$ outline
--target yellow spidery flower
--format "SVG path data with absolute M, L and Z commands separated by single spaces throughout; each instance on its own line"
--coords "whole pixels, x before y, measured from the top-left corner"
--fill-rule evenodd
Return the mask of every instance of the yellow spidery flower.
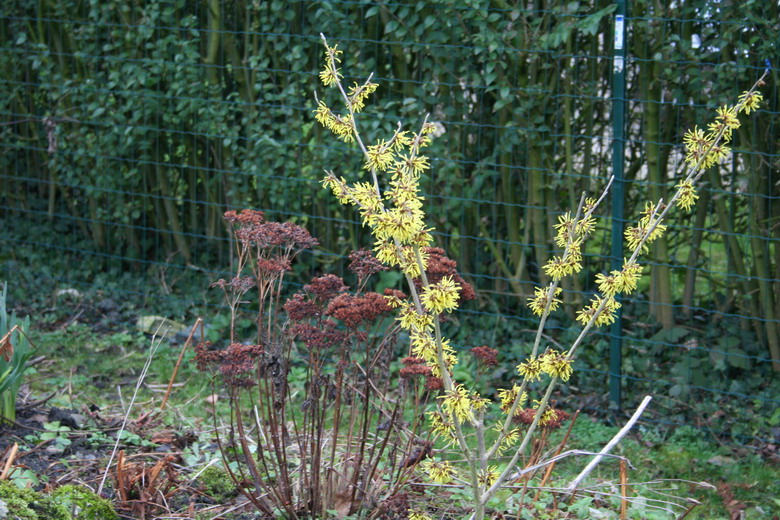
M 552 348 L 541 356 L 541 360 L 542 370 L 550 376 L 560 378 L 563 382 L 568 381 L 573 372 L 572 366 L 572 360 L 566 358 L 566 352 L 560 353 Z
M 737 117 L 737 111 L 736 107 L 729 107 L 725 105 L 717 109 L 717 114 L 716 121 L 708 125 L 709 130 L 714 137 L 720 134 L 724 142 L 729 142 L 732 137 L 732 130 L 740 127 L 740 123 Z
M 481 486 L 488 487 L 492 486 L 498 478 L 500 474 L 498 471 L 496 466 L 489 466 L 485 469 L 480 469 L 477 474 L 478 482 Z
M 683 142 L 687 149 L 689 150 L 701 147 L 708 147 L 712 142 L 712 136 L 704 133 L 704 131 L 695 126 L 693 130 L 687 130 L 683 137 Z
M 471 406 L 474 411 L 479 412 L 486 410 L 487 406 L 491 403 L 490 399 L 482 398 L 478 393 L 472 393 L 470 397 L 471 397 Z
M 545 426 L 558 420 L 558 412 L 552 408 L 548 408 L 542 415 L 539 421 L 539 426 Z
M 683 143 L 685 144 L 687 153 L 685 161 L 690 165 L 694 166 L 702 162 L 708 149 L 711 147 L 714 141 L 714 136 L 711 134 L 705 134 L 704 131 L 695 126 L 693 130 L 688 130 L 683 138 Z M 702 167 L 707 167 L 702 164 Z
M 512 389 L 499 389 L 497 393 L 499 400 L 501 409 L 504 413 L 508 413 L 518 396 L 520 390 L 520 386 L 514 385 Z M 524 391 L 517 406 L 522 406 L 527 399 L 527 395 Z
M 364 167 L 367 170 L 371 170 L 386 171 L 393 163 L 393 153 L 391 145 L 383 140 L 379 140 L 377 144 L 368 146 L 366 155 L 367 155 L 366 161 Z
M 541 360 L 537 357 L 529 357 L 528 359 L 517 366 L 518 373 L 530 382 L 539 381 L 543 372 Z
M 633 251 L 637 248 L 644 238 L 648 228 L 644 226 L 640 225 L 634 227 L 628 226 L 624 233 L 624 235 L 630 251 Z M 642 247 L 642 251 L 644 252 L 648 251 L 647 242 L 645 242 Z
M 450 373 L 452 369 L 458 362 L 458 358 L 450 344 L 448 339 L 442 339 L 442 354 L 444 367 Z M 433 377 L 441 377 L 441 368 L 437 360 L 435 360 L 428 363 L 428 366 L 431 368 Z
M 410 203 L 421 207 L 424 199 L 418 195 L 419 187 L 419 183 L 417 179 L 410 177 L 400 177 L 389 183 L 391 188 L 385 192 L 385 199 L 392 200 L 397 204 Z
M 373 249 L 376 258 L 383 263 L 390 266 L 400 265 L 401 259 L 398 254 L 398 252 L 392 239 L 377 239 Z
M 437 462 L 431 459 L 427 459 L 420 464 L 421 468 L 428 473 L 428 477 L 431 481 L 442 484 L 450 483 L 455 473 L 453 468 L 449 461 Z
M 424 513 L 410 509 L 408 509 L 408 520 L 432 520 L 430 516 L 429 516 Z
M 384 297 L 388 306 L 393 309 L 401 307 L 405 302 L 397 296 L 393 294 L 385 294 Z
M 337 85 L 339 79 L 343 77 L 343 76 L 336 67 L 336 63 L 340 63 L 341 61 L 339 57 L 344 52 L 337 50 L 338 44 L 330 48 L 326 43 L 325 48 L 325 68 L 318 74 L 323 84 L 327 87 Z
M 693 206 L 698 198 L 699 198 L 691 181 L 684 181 L 676 185 L 680 195 L 676 202 L 677 205 L 687 211 L 689 211 Z
M 445 415 L 449 417 L 454 417 L 462 422 L 467 421 L 473 423 L 475 419 L 471 403 L 470 395 L 467 389 L 461 385 L 457 386 L 436 399 L 442 399 L 441 407 Z
M 429 246 L 433 243 L 433 239 L 431 233 L 435 228 L 427 228 L 419 230 L 410 240 L 410 244 L 419 246 L 420 248 L 421 254 L 426 251 L 425 248 Z M 429 255 L 426 252 L 426 262 Z
M 762 94 L 759 92 L 755 92 L 745 91 L 738 97 L 738 106 L 740 107 L 740 111 L 746 113 L 744 114 L 749 115 L 751 111 L 754 111 L 758 109 L 763 98 Z
M 454 423 L 437 411 L 426 412 L 430 426 L 431 431 L 434 436 L 443 437 L 450 441 L 456 440 Z
M 606 296 L 613 296 L 620 292 L 620 284 L 618 278 L 613 270 L 608 276 L 601 273 L 597 274 L 595 280 L 600 292 Z
M 614 323 L 617 310 L 622 306 L 614 298 L 610 297 L 602 299 L 599 295 L 595 295 L 588 306 L 578 312 L 576 320 L 586 326 L 595 315 L 594 326 L 608 325 Z M 604 304 L 603 309 L 602 307 L 602 301 Z
M 571 238 L 573 229 L 575 226 L 574 220 L 571 216 L 570 212 L 566 212 L 565 214 L 558 216 L 558 224 L 554 225 L 554 227 L 557 231 L 555 241 L 558 247 L 565 248 Z
M 427 157 L 413 154 L 406 155 L 400 155 L 397 163 L 396 164 L 396 170 L 404 173 L 404 174 L 417 177 L 429 168 L 429 161 Z
M 580 237 L 584 237 L 589 234 L 595 229 L 596 219 L 590 215 L 579 220 L 575 228 L 575 233 Z
M 635 262 L 630 263 L 625 259 L 621 271 L 612 271 L 612 273 L 617 279 L 617 283 L 620 293 L 628 294 L 636 290 L 638 281 L 641 278 L 643 267 Z
M 323 187 L 331 190 L 340 203 L 345 205 L 351 202 L 350 192 L 346 184 L 346 180 L 342 177 L 340 179 L 329 173 L 322 181 Z
M 319 122 L 323 127 L 330 128 L 331 120 L 333 116 L 329 108 L 321 99 L 318 103 L 317 107 L 314 111 L 315 116 L 315 120 Z
M 396 319 L 399 321 L 402 329 L 410 331 L 430 331 L 433 327 L 433 316 L 426 314 L 419 314 L 411 303 L 407 302 L 401 302 L 400 310 Z
M 369 182 L 357 182 L 350 190 L 352 201 L 352 203 L 368 210 L 375 212 L 379 212 L 384 208 L 373 184 Z
M 374 234 L 377 238 L 384 239 L 396 239 L 404 244 L 417 234 L 424 226 L 424 214 L 420 209 L 412 208 L 396 207 L 385 211 L 378 215 L 374 227 Z
M 399 151 L 411 145 L 412 141 L 408 131 L 398 131 L 393 137 L 392 141 L 392 145 L 395 151 Z
M 707 154 L 702 165 L 702 168 L 706 169 L 720 162 L 727 157 L 731 152 L 731 148 L 727 146 L 723 145 L 718 145 L 713 147 Z
M 399 262 L 399 265 L 403 273 L 413 278 L 417 278 L 421 276 L 420 267 L 417 261 L 417 258 L 413 247 L 409 246 L 404 246 L 401 252 L 402 256 Z M 427 265 L 429 257 L 429 253 L 421 249 L 420 254 L 423 264 L 423 269 L 427 269 Z
M 716 120 L 725 126 L 731 129 L 736 129 L 740 127 L 740 123 L 737 116 L 737 111 L 736 107 L 729 107 L 725 105 L 717 109 L 718 116 L 717 116 Z
M 444 276 L 438 283 L 429 285 L 423 289 L 421 296 L 421 301 L 426 310 L 438 314 L 445 312 L 450 312 L 455 309 L 458 305 L 460 285 L 454 281 L 453 276 Z
M 594 197 L 590 197 L 586 198 L 582 209 L 583 215 L 587 215 L 587 214 L 592 212 L 594 209 L 596 205 L 597 199 L 593 198 Z
M 548 301 L 549 288 L 534 288 L 535 296 L 528 299 L 528 305 L 534 314 L 541 316 L 547 307 Z M 563 289 L 559 288 L 556 288 L 553 298 L 549 302 L 549 312 L 552 313 L 557 309 L 561 302 L 561 300 L 555 297 L 560 295 Z
M 375 83 L 367 82 L 364 85 L 360 86 L 355 82 L 353 86 L 349 88 L 348 95 L 352 109 L 356 113 L 361 111 L 365 106 L 365 102 L 369 95 L 375 92 L 379 85 Z
M 317 107 L 314 111 L 316 120 L 333 133 L 340 139 L 345 142 L 354 142 L 352 119 L 350 115 L 342 116 L 335 115 L 327 106 L 323 101 L 319 101 Z
M 352 123 L 352 115 L 346 115 L 344 116 L 335 116 L 330 127 L 330 129 L 338 138 L 347 143 L 351 143 L 355 141 Z
M 410 337 L 412 348 L 412 354 L 416 357 L 422 358 L 429 363 L 435 363 L 437 358 L 437 345 L 432 335 L 424 330 L 412 330 Z
M 503 455 L 505 452 L 507 450 L 517 443 L 519 439 L 520 435 L 520 428 L 514 428 L 505 434 L 497 451 L 499 455 Z M 494 431 L 500 434 L 503 430 L 503 424 L 500 423 L 495 425 Z
M 583 266 L 575 258 L 581 255 L 578 254 L 570 254 L 565 257 L 552 257 L 543 267 L 544 272 L 551 278 L 556 281 L 561 279 L 566 276 L 579 272 Z M 577 253 L 579 252 L 579 248 L 577 247 L 572 249 Z
M 647 202 L 644 210 L 637 226 L 633 227 L 629 227 L 625 230 L 624 235 L 631 251 L 635 250 L 644 239 L 642 251 L 646 252 L 650 243 L 662 236 L 666 229 L 666 225 L 657 223 L 657 214 L 665 208 L 656 208 L 655 204 L 651 202 Z

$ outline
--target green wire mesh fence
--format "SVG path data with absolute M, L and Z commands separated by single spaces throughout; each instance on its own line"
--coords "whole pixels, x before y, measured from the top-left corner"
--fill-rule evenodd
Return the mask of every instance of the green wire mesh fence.
M 557 215 L 576 207 L 582 189 L 597 193 L 621 163 L 620 199 L 604 212 L 579 277 L 564 284 L 566 307 L 548 323 L 550 338 L 565 345 L 575 332 L 572 317 L 594 291 L 593 278 L 614 260 L 609 231 L 633 220 L 646 202 L 666 195 L 683 169 L 682 136 L 686 129 L 711 122 L 716 106 L 733 102 L 769 67 L 764 104 L 735 134 L 733 157 L 708 172 L 694 213 L 676 213 L 666 235 L 648 254 L 651 270 L 638 294 L 626 300 L 621 328 L 594 333 L 579 359 L 574 388 L 583 408 L 607 413 L 650 393 L 662 397 L 655 419 L 675 425 L 689 424 L 745 442 L 762 442 L 778 434 L 780 347 L 780 188 L 777 121 L 780 14 L 777 3 L 726 3 L 709 0 L 676 3 L 589 1 L 281 1 L 223 0 L 118 2 L 1 0 L 0 159 L 1 276 L 29 293 L 48 294 L 57 287 L 106 288 L 175 314 L 219 302 L 217 296 L 201 290 L 228 268 L 230 257 L 223 211 L 251 207 L 306 226 L 324 245 L 299 266 L 300 284 L 308 273 L 342 269 L 349 250 L 370 245 L 350 209 L 337 207 L 318 183 L 325 168 L 357 176 L 362 167 L 356 150 L 332 139 L 312 118 L 321 58 L 320 31 L 344 49 L 347 81 L 362 81 L 370 72 L 381 86 L 363 121 L 367 135 L 385 136 L 400 119 L 415 127 L 427 113 L 437 125 L 431 172 L 424 185 L 436 239 L 480 292 L 478 300 L 461 310 L 451 336 L 462 349 L 487 343 L 499 347 L 506 362 L 494 377 L 505 378 L 524 353 L 535 321 L 523 303 L 543 277 L 539 267 L 555 252 L 551 231 Z M 399 282 L 388 274 L 382 284 Z

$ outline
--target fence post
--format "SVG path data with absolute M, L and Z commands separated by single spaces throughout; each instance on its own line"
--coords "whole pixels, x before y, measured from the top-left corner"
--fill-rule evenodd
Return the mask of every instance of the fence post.
M 625 78 L 626 32 L 626 19 L 627 9 L 626 0 L 617 0 L 614 23 L 612 94 L 613 149 L 612 154 L 614 179 L 612 189 L 612 229 L 611 258 L 612 270 L 622 269 L 623 255 L 624 201 L 624 159 L 625 137 L 625 98 L 626 82 Z M 610 355 L 609 382 L 610 406 L 618 411 L 621 407 L 622 331 L 622 308 L 617 311 L 616 319 L 610 330 Z

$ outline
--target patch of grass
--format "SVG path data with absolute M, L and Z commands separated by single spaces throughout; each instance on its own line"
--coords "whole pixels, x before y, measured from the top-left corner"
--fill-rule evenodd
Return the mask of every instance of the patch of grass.
M 132 330 L 126 330 L 105 334 L 96 333 L 90 326 L 76 322 L 63 329 L 35 332 L 40 355 L 46 356 L 47 361 L 38 367 L 37 374 L 31 377 L 31 387 L 36 393 L 47 394 L 54 388 L 64 388 L 65 392 L 53 401 L 56 405 L 71 408 L 78 408 L 82 405 L 94 405 L 101 408 L 117 404 L 120 400 L 118 386 L 122 389 L 122 399 L 128 401 L 130 393 L 137 381 L 151 348 L 151 339 L 142 333 Z M 209 379 L 197 370 L 192 360 L 194 353 L 191 348 L 186 352 L 176 379 L 177 386 L 173 389 L 171 405 L 166 408 L 166 413 L 175 414 L 165 418 L 180 422 L 182 416 L 195 424 L 211 418 L 204 406 L 204 399 L 212 393 Z M 159 405 L 173 372 L 181 347 L 164 341 L 157 350 L 144 384 L 139 393 L 138 403 L 146 403 L 146 407 Z
M 637 469 L 629 471 L 628 478 L 631 483 L 649 482 L 661 479 L 679 479 L 691 482 L 680 481 L 633 487 L 635 493 L 649 497 L 660 498 L 653 490 L 666 492 L 681 497 L 692 498 L 703 502 L 685 518 L 690 519 L 721 519 L 730 517 L 726 502 L 736 499 L 744 510 L 747 518 L 769 518 L 780 513 L 780 504 L 777 500 L 777 491 L 780 487 L 778 467 L 745 448 L 718 444 L 704 432 L 689 426 L 682 426 L 670 432 L 659 429 L 650 429 L 624 439 L 612 453 L 627 457 Z M 597 452 L 619 429 L 604 425 L 582 415 L 573 429 L 569 443 L 571 447 Z M 587 458 L 577 460 L 566 459 L 556 466 L 556 479 L 561 486 L 575 476 L 587 462 Z M 620 482 L 619 463 L 615 460 L 603 460 L 589 479 Z M 551 439 L 551 443 L 558 442 L 564 432 L 558 431 Z M 713 489 L 695 485 L 696 482 L 707 482 L 717 488 Z M 731 499 L 724 499 L 725 493 L 730 493 Z

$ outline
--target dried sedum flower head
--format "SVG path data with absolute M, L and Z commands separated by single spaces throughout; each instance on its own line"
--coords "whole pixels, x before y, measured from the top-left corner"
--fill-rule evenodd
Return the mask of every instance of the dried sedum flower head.
M 498 352 L 496 349 L 491 348 L 487 346 L 481 346 L 477 347 L 473 347 L 471 351 L 480 364 L 486 367 L 497 366 L 498 364 L 497 356 Z
M 389 268 L 382 264 L 379 260 L 375 258 L 370 250 L 364 249 L 360 249 L 350 253 L 349 256 L 350 262 L 348 269 L 356 274 L 361 281 L 381 271 L 387 270 Z

